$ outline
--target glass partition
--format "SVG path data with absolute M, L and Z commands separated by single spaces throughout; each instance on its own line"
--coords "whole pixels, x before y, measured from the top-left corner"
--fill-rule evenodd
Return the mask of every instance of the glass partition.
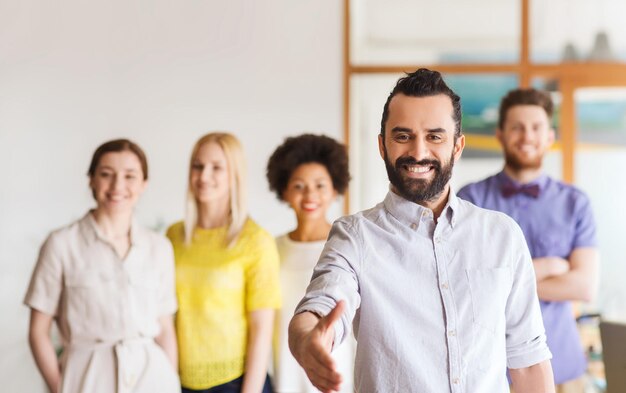
M 626 209 L 623 209 L 623 199 L 626 194 L 626 183 L 622 180 L 623 172 L 626 167 L 626 88 L 585 88 L 576 90 L 575 95 L 579 142 L 576 146 L 575 174 L 578 186 L 587 193 L 591 201 L 597 225 L 601 257 L 601 283 L 596 307 L 600 309 L 605 317 L 609 319 L 626 320 L 626 287 L 623 279 L 626 275 L 626 267 L 624 249 L 623 225 L 626 220 Z
M 626 24 L 624 24 L 624 15 L 626 15 L 626 2 L 619 0 L 561 0 L 541 1 L 533 0 L 530 5 L 530 58 L 533 63 L 589 62 L 626 61 Z
M 421 1 L 390 0 L 350 0 L 351 54 L 352 64 L 383 65 L 402 64 L 514 63 L 519 61 L 520 43 L 520 23 L 519 16 L 520 5 L 518 0 L 482 0 L 478 2 L 459 0 Z

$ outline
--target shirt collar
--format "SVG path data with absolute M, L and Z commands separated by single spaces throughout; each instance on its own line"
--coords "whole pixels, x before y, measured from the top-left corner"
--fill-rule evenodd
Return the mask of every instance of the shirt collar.
M 415 228 L 419 225 L 423 216 L 433 216 L 432 210 L 416 203 L 410 201 L 398 195 L 392 191 L 391 186 L 383 202 L 385 209 L 393 216 L 404 225 Z M 452 187 L 449 190 L 448 200 L 439 218 L 444 219 L 453 227 L 456 225 L 456 216 L 455 212 L 458 211 L 459 201 Z
M 96 221 L 92 213 L 94 211 L 90 209 L 80 221 L 79 224 L 81 231 L 87 240 L 89 242 L 102 241 L 108 243 L 108 241 L 98 226 Z M 143 244 L 147 238 L 138 224 L 136 219 L 133 217 L 130 230 L 130 240 L 131 246 L 135 246 Z

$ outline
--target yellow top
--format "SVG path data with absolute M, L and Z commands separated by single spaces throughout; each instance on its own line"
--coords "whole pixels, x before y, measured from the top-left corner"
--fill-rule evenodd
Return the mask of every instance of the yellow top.
M 247 341 L 248 313 L 257 309 L 280 308 L 281 300 L 279 285 L 279 259 L 274 239 L 253 221 L 248 218 L 236 243 L 230 248 L 225 247 L 226 227 L 211 229 L 196 229 L 190 245 L 185 245 L 183 223 L 176 223 L 168 229 L 167 236 L 173 244 L 176 264 L 176 288 L 179 305 L 176 321 L 178 340 L 180 377 L 183 386 L 194 390 L 207 389 L 243 376 Z

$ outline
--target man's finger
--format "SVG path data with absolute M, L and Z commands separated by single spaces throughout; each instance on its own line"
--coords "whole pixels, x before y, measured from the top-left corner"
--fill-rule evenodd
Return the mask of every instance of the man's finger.
M 317 388 L 323 392 L 326 391 L 337 391 L 340 389 L 341 383 L 343 379 L 341 375 L 337 372 L 326 368 L 322 366 L 319 367 L 314 366 L 305 369 L 306 372 L 309 379 Z

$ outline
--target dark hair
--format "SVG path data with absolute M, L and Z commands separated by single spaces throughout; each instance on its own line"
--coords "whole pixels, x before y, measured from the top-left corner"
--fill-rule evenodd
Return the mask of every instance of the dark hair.
M 116 140 L 108 141 L 99 146 L 94 153 L 87 173 L 89 177 L 92 177 L 95 173 L 97 167 L 103 155 L 110 152 L 118 152 L 129 151 L 136 155 L 141 165 L 144 180 L 148 180 L 148 167 L 146 155 L 142 149 L 135 143 L 127 139 L 118 139 Z
M 553 103 L 548 92 L 543 91 L 532 88 L 520 88 L 509 91 L 506 96 L 503 97 L 500 104 L 498 125 L 500 129 L 503 129 L 508 111 L 510 109 L 514 106 L 521 105 L 534 105 L 542 107 L 551 121 L 553 113 Z
M 308 163 L 319 163 L 326 168 L 332 180 L 334 189 L 340 194 L 344 193 L 350 180 L 348 156 L 345 146 L 334 139 L 323 135 L 304 134 L 294 137 L 289 137 L 274 151 L 269 159 L 266 173 L 269 184 L 270 190 L 275 192 L 279 200 L 283 200 L 282 195 L 285 190 L 293 172 L 298 166 Z
M 462 117 L 460 97 L 445 83 L 442 76 L 439 72 L 423 68 L 421 68 L 412 73 L 408 73 L 403 77 L 399 79 L 388 97 L 383 110 L 380 135 L 385 136 L 385 126 L 389 116 L 389 105 L 393 97 L 398 94 L 415 97 L 422 97 L 433 96 L 443 94 L 447 96 L 451 99 L 453 107 L 453 119 L 455 122 L 455 138 L 461 136 L 461 123 Z

